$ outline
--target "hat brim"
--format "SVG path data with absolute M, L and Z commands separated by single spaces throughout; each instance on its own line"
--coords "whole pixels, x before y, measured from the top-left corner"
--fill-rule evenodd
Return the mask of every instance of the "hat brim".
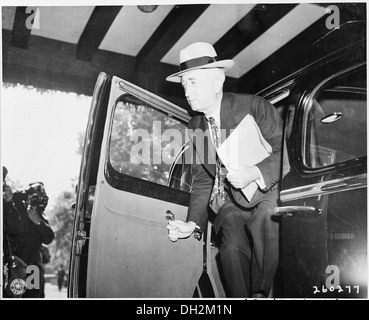
M 183 70 L 168 76 L 166 79 L 166 81 L 178 83 L 181 81 L 181 77 L 186 73 L 193 70 L 200 69 L 221 68 L 225 71 L 224 72 L 228 71 L 229 69 L 233 67 L 235 61 L 231 60 L 222 60 L 208 64 L 203 65 L 190 68 Z

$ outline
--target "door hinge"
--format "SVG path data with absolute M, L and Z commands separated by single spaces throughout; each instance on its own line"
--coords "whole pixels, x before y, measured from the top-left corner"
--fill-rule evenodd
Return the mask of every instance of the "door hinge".
M 76 253 L 77 255 L 81 255 L 82 253 L 82 249 L 85 244 L 86 240 L 90 238 L 86 237 L 86 231 L 82 230 L 78 230 L 77 236 L 76 239 Z

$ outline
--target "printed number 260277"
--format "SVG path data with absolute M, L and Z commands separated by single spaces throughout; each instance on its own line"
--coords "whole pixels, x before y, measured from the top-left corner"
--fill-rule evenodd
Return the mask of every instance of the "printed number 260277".
M 345 286 L 343 287 L 339 286 L 333 287 L 335 286 L 325 287 L 324 285 L 320 288 L 316 287 L 318 286 L 313 286 L 314 292 L 314 294 L 320 293 L 320 292 L 324 293 L 328 292 L 332 292 L 336 290 L 337 290 L 338 293 L 346 292 L 344 293 L 354 293 L 359 294 L 359 288 L 358 284 L 357 286 L 350 287 L 352 286 Z

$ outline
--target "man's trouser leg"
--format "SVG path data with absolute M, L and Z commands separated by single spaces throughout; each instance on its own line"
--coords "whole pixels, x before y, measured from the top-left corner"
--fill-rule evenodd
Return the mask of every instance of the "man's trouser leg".
M 248 297 L 248 293 L 250 288 L 250 262 L 251 254 L 249 240 L 245 231 L 245 225 L 248 219 L 243 210 L 238 208 L 231 201 L 226 201 L 222 208 L 220 213 L 222 216 L 220 227 L 222 231 L 222 243 L 220 247 L 220 254 L 223 272 L 226 283 L 226 291 L 230 297 L 237 297 L 244 298 Z
M 214 224 L 217 233 L 220 227 L 222 231 L 222 243 L 220 249 L 221 262 L 228 291 L 231 297 L 250 297 L 255 293 L 263 293 L 267 297 L 273 282 L 278 263 L 279 251 L 279 224 L 272 219 L 273 210 L 276 205 L 270 201 L 263 201 L 255 208 L 248 210 L 243 210 L 228 200 L 223 206 Z
M 261 201 L 258 205 L 252 215 L 248 220 L 246 224 L 246 229 L 252 240 L 251 271 L 251 296 L 255 293 L 262 293 L 267 297 L 272 287 L 279 260 L 279 223 L 273 218 L 274 208 L 277 206 L 271 201 Z

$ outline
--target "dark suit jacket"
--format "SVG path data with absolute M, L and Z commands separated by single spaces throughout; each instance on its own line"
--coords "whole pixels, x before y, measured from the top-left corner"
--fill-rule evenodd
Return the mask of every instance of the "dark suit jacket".
M 17 256 L 23 260 L 27 265 L 36 265 L 42 268 L 42 257 L 40 249 L 41 249 L 42 243 L 49 244 L 53 241 L 54 237 L 54 233 L 49 225 L 48 221 L 42 218 L 40 225 L 36 225 L 32 222 L 28 216 L 27 209 L 25 204 L 22 200 L 23 196 L 20 192 L 14 192 L 13 197 L 14 203 L 18 210 L 20 214 L 21 222 L 21 232 L 19 240 L 16 251 L 13 254 Z
M 269 199 L 276 201 L 277 194 L 276 185 L 280 177 L 280 171 L 283 134 L 283 121 L 273 105 L 261 97 L 253 95 L 225 93 L 222 98 L 220 114 L 221 122 L 220 126 L 222 130 L 226 128 L 226 137 L 222 136 L 222 140 L 229 136 L 230 130 L 236 128 L 237 126 L 247 114 L 252 115 L 259 127 L 263 136 L 272 148 L 272 154 L 257 165 L 263 176 L 266 186 L 264 190 L 257 190 L 250 203 L 246 198 L 241 191 L 231 187 L 233 198 L 237 203 L 243 207 L 248 208 L 254 207 L 260 201 Z M 198 157 L 201 163 L 195 163 L 192 165 L 193 177 L 193 185 L 188 213 L 187 221 L 192 221 L 196 223 L 204 230 L 206 230 L 208 215 L 208 205 L 214 181 L 215 169 L 215 151 L 208 150 L 207 146 L 212 144 L 204 143 L 196 129 L 208 130 L 207 120 L 204 115 L 196 115 L 190 121 L 188 126 L 189 130 L 189 137 L 193 143 Z

